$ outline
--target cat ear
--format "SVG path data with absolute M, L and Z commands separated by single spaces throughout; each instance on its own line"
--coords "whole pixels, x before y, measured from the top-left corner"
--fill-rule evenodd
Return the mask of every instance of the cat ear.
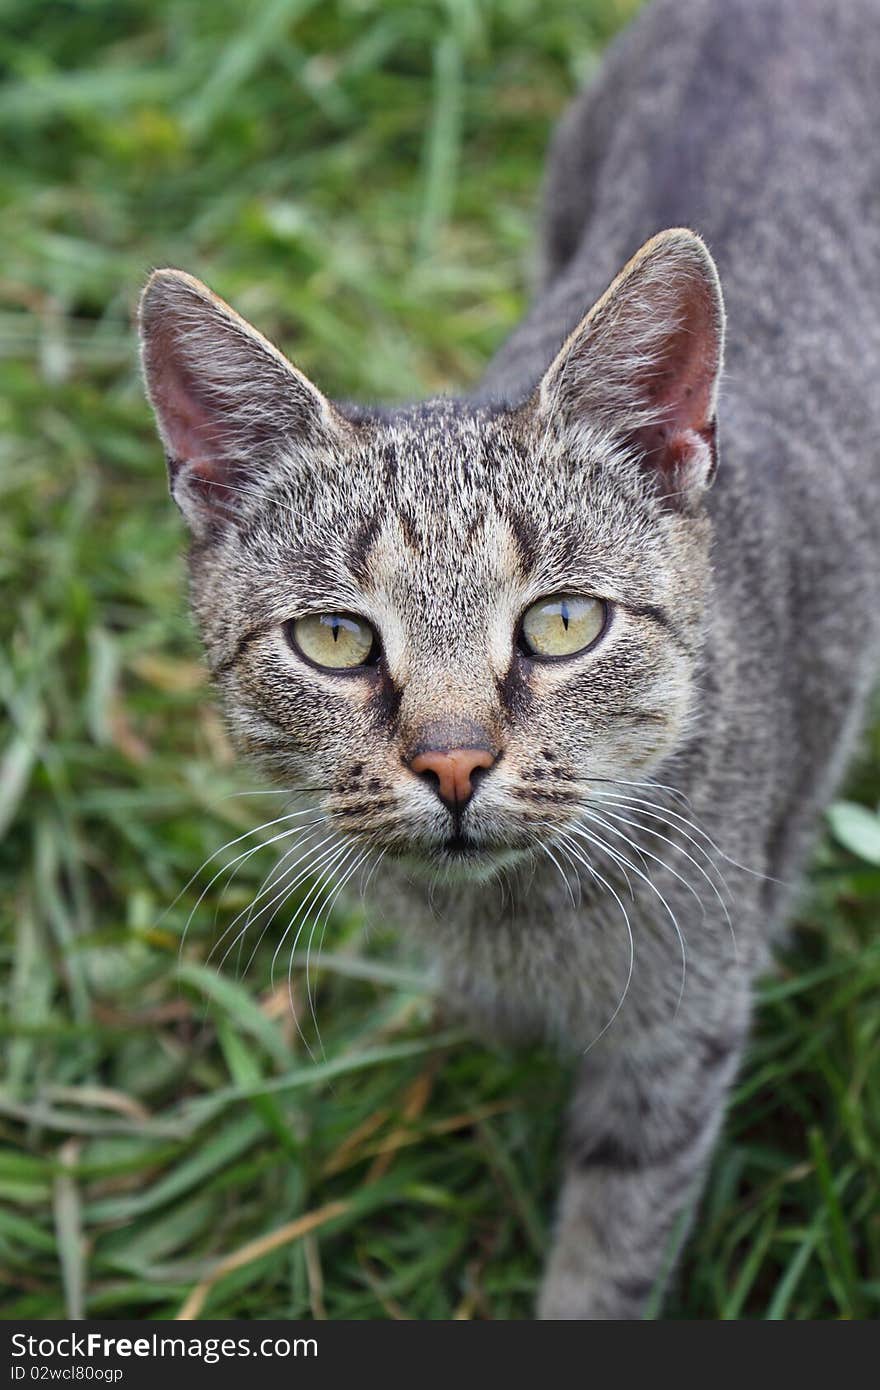
M 260 334 L 198 280 L 180 271 L 165 269 L 152 274 L 140 301 L 139 322 L 144 378 L 168 461 L 172 495 L 195 532 L 204 533 L 219 521 L 232 520 L 244 510 L 247 499 L 280 456 L 308 448 L 344 431 L 346 424 L 312 383 Z
M 540 413 L 570 427 L 585 424 L 599 425 L 637 449 L 664 499 L 672 505 L 688 506 L 710 482 L 716 465 L 715 415 L 724 339 L 724 308 L 716 267 L 702 239 L 687 229 L 674 229 L 655 236 L 640 249 L 568 339 L 540 383 L 537 406 Z

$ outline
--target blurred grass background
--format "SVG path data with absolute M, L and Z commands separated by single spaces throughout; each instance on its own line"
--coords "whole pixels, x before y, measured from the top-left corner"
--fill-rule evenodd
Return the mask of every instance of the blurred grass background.
M 425 978 L 375 927 L 365 945 L 360 908 L 335 915 L 317 984 L 325 1060 L 308 1059 L 262 951 L 244 982 L 206 962 L 213 942 L 259 886 L 273 852 L 256 852 L 229 882 L 189 876 L 221 846 L 278 812 L 232 764 L 185 611 L 181 525 L 167 498 L 162 459 L 137 378 L 131 317 L 147 269 L 169 263 L 197 273 L 287 350 L 330 394 L 399 399 L 469 383 L 524 308 L 542 159 L 551 125 L 636 0 L 268 0 L 254 5 L 172 0 L 6 0 L 0 23 L 0 371 L 0 871 L 3 1080 L 0 1095 L 0 1290 L 4 1317 L 157 1317 L 528 1317 L 548 1236 L 566 1068 L 549 1057 L 494 1052 L 448 1030 Z M 676 1317 L 870 1317 L 880 1310 L 880 820 L 880 738 L 874 736 L 820 853 L 790 951 L 764 990 L 759 1026 L 669 1311 Z M 181 955 L 183 927 L 206 886 Z

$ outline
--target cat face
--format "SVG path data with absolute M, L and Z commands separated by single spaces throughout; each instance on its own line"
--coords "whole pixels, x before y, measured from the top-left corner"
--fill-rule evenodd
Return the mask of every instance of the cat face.
M 531 399 L 509 408 L 440 401 L 397 412 L 372 414 L 335 407 L 208 290 L 176 272 L 160 272 L 146 292 L 142 314 L 146 376 L 169 457 L 174 495 L 195 532 L 191 564 L 194 607 L 235 738 L 289 788 L 309 788 L 339 833 L 415 865 L 482 877 L 552 841 L 608 781 L 642 780 L 685 736 L 701 640 L 709 533 L 700 500 L 714 465 L 714 400 L 721 353 L 721 302 L 708 253 L 691 233 L 676 233 L 648 244 L 568 341 Z

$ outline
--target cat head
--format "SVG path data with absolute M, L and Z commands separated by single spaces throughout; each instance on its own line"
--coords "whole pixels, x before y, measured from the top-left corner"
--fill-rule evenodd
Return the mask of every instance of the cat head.
M 176 270 L 156 271 L 144 291 L 140 317 L 144 373 L 168 460 L 172 494 L 191 528 L 192 603 L 235 739 L 289 788 L 308 788 L 341 834 L 411 862 L 481 876 L 537 850 L 577 820 L 597 788 L 646 778 L 687 738 L 702 636 L 710 535 L 703 499 L 715 468 L 715 412 L 723 342 L 723 310 L 716 270 L 702 241 L 679 229 L 648 241 L 572 333 L 527 400 L 486 405 L 444 399 L 389 412 L 333 404 L 268 342 L 198 281 Z

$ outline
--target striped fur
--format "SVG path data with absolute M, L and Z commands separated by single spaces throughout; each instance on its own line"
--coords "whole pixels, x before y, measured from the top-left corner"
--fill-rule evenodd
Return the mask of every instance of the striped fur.
M 173 493 L 192 530 L 191 600 L 237 744 L 286 787 L 309 787 L 341 847 L 337 873 L 384 856 L 369 890 L 440 961 L 450 1000 L 492 1035 L 551 1039 L 585 1056 L 573 1101 L 557 1230 L 539 1310 L 547 1318 L 639 1317 L 662 1276 L 712 1150 L 749 1025 L 751 987 L 784 923 L 823 808 L 840 777 L 880 661 L 880 311 L 877 108 L 880 85 L 880 28 L 875 0 L 850 0 L 845 11 L 814 0 L 657 0 L 611 51 L 603 77 L 572 109 L 554 143 L 548 183 L 543 285 L 529 316 L 499 354 L 477 395 L 390 411 L 332 403 L 212 292 L 179 271 L 159 271 L 145 290 L 141 314 L 145 375 L 169 461 Z M 538 598 L 564 590 L 602 597 L 611 615 L 602 638 L 584 655 L 550 664 L 528 659 L 516 642 L 522 612 Z M 340 677 L 304 663 L 288 642 L 289 620 L 330 609 L 361 614 L 381 636 L 379 664 Z M 406 762 L 429 729 L 500 754 L 458 820 Z

